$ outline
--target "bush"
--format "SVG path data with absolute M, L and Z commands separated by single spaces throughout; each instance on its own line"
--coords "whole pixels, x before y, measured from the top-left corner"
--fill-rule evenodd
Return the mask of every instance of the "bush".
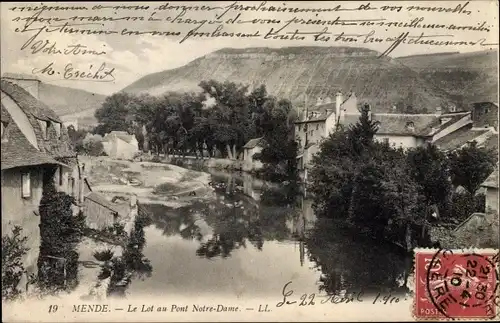
M 153 193 L 156 194 L 171 194 L 177 190 L 179 188 L 175 185 L 170 183 L 164 183 L 157 185 L 154 189 Z
M 450 214 L 443 219 L 447 222 L 459 223 L 465 220 L 472 214 L 476 212 L 485 213 L 485 195 L 481 194 L 473 195 L 468 192 L 463 192 L 461 193 L 454 193 L 451 200 Z
M 25 271 L 22 261 L 23 258 L 29 249 L 26 246 L 27 237 L 21 236 L 22 228 L 17 226 L 12 229 L 12 235 L 2 236 L 2 300 L 14 300 L 20 296 L 21 292 L 18 288 L 19 283 Z

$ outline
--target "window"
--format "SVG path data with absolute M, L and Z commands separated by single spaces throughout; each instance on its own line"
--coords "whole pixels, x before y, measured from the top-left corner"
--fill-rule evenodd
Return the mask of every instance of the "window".
M 60 139 L 61 137 L 61 124 L 57 122 L 55 122 L 53 123 L 54 127 L 54 128 L 56 132 L 57 138 Z
M 63 174 L 64 176 L 63 167 L 61 166 L 59 166 L 59 186 L 62 186 L 63 184 Z
M 27 198 L 31 197 L 31 190 L 30 173 L 28 172 L 26 173 L 22 173 L 21 177 L 22 181 L 22 196 L 23 198 Z
M 316 130 L 320 129 L 319 128 L 319 124 L 316 125 Z

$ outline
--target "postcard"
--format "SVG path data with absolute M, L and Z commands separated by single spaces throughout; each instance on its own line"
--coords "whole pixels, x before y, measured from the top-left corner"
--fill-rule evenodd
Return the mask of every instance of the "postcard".
M 1 132 L 2 320 L 6 322 L 83 322 L 400 321 L 499 320 L 500 310 L 498 135 L 498 1 L 243 1 L 1 2 Z

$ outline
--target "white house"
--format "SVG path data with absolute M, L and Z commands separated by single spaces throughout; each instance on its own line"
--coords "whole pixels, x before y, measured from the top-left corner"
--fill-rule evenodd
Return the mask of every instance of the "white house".
M 112 131 L 104 136 L 103 141 L 102 140 L 104 150 L 108 156 L 112 158 L 129 160 L 134 158 L 134 157 L 139 151 L 138 142 L 135 135 L 131 135 L 124 131 Z
M 256 154 L 261 152 L 263 148 L 264 141 L 263 137 L 259 137 L 261 138 L 255 138 L 250 140 L 243 146 L 244 152 L 244 162 L 243 169 L 246 170 L 257 169 L 261 167 L 262 167 L 262 163 L 258 160 L 254 160 L 253 156 Z

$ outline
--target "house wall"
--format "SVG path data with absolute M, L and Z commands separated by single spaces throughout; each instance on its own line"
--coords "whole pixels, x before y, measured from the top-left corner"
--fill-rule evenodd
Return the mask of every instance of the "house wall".
M 117 219 L 115 215 L 116 213 L 100 204 L 93 201 L 89 199 L 85 199 L 84 204 L 83 211 L 86 216 L 86 222 L 87 226 L 93 229 L 101 230 L 109 227 L 113 225 Z
M 43 168 L 23 168 L 4 169 L 1 174 L 2 227 L 2 235 L 10 234 L 13 227 L 17 225 L 23 227 L 22 235 L 28 237 L 27 244 L 29 250 L 23 261 L 25 268 L 33 271 L 36 267 L 40 244 L 40 217 L 38 209 L 42 195 L 43 179 Z M 22 198 L 22 185 L 21 174 L 25 171 L 30 172 L 31 192 L 31 198 Z
M 337 123 L 337 117 L 335 113 L 331 113 L 325 121 L 324 128 L 324 132 L 323 136 L 325 137 L 329 136 L 329 134 L 335 131 L 336 121 Z
M 249 149 L 244 149 L 244 160 L 243 171 L 247 171 L 255 169 L 259 169 L 263 167 L 263 163 L 258 160 L 254 160 L 253 157 L 256 154 L 262 152 L 263 149 L 264 148 L 258 145 L 256 147 Z
M 395 145 L 396 147 L 411 148 L 420 146 L 424 144 L 424 139 L 408 135 L 409 136 L 401 135 L 378 134 L 375 135 L 375 140 L 381 141 L 388 140 L 390 145 Z
M 499 195 L 498 197 L 499 192 L 498 188 L 494 188 L 488 187 L 486 190 L 486 211 L 491 210 L 498 213 L 499 209 L 498 207 L 499 205 Z
M 138 152 L 138 148 L 137 145 L 130 144 L 118 138 L 113 138 L 111 141 L 111 147 L 109 156 L 113 158 L 120 159 L 132 159 L 137 152 Z
M 326 130 L 326 125 L 325 121 L 319 121 L 315 122 L 307 122 L 307 139 L 309 143 L 316 143 L 320 141 L 325 136 Z M 306 142 L 306 124 L 303 123 L 295 125 L 296 139 L 300 139 L 300 147 L 303 148 Z
M 311 165 L 313 157 L 316 154 L 320 151 L 320 145 L 318 144 L 314 144 L 316 145 L 311 146 L 305 151 L 304 152 L 303 163 L 304 161 L 304 168 L 311 168 Z
M 341 109 L 342 109 L 344 113 L 349 114 L 359 113 L 359 111 L 357 105 L 357 98 L 353 92 L 352 94 L 342 105 Z
M 494 127 L 498 130 L 498 106 L 490 102 L 487 102 L 483 104 L 477 104 L 474 106 L 472 119 L 474 123 L 474 127 Z

